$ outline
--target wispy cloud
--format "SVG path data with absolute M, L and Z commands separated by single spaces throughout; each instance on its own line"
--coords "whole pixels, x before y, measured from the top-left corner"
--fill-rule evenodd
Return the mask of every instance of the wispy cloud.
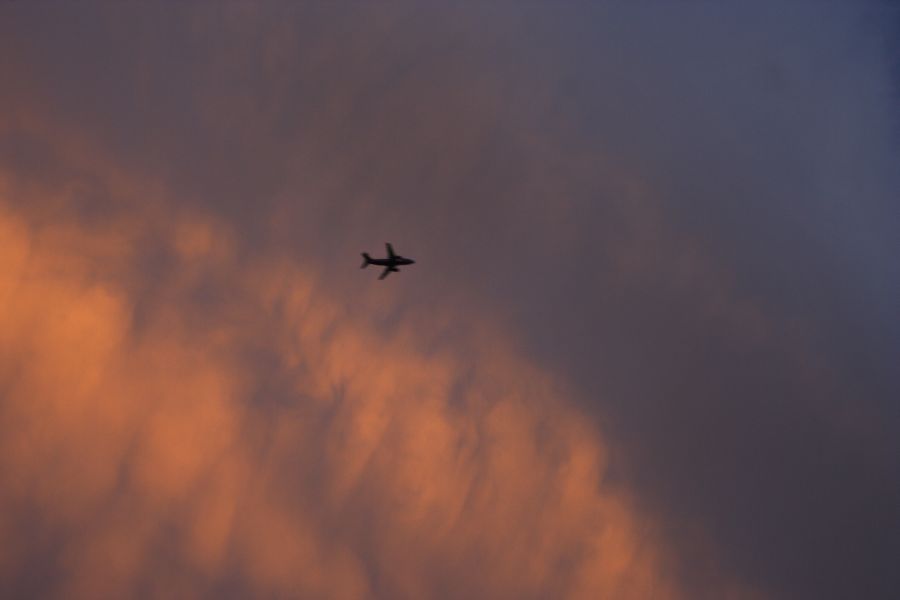
M 448 8 L 416 4 L 369 8 L 322 5 L 71 6 L 49 12 L 16 2 L 0 9 L 0 107 L 0 199 L 2 203 L 2 461 L 2 580 L 9 590 L 118 595 L 139 590 L 152 594 L 383 596 L 672 596 L 885 597 L 895 588 L 897 477 L 897 264 L 896 84 L 883 5 L 545 6 Z M 415 268 L 382 286 L 356 269 L 357 254 L 387 242 L 417 259 Z
M 5 593 L 87 597 L 247 594 L 419 597 L 448 595 L 674 597 L 658 538 L 622 487 L 604 483 L 608 454 L 594 427 L 571 405 L 571 389 L 517 353 L 503 332 L 485 322 L 465 324 L 451 344 L 439 341 L 460 325 L 458 315 L 438 311 L 433 320 L 410 319 L 385 332 L 369 323 L 373 299 L 352 302 L 329 291 L 320 272 L 280 254 L 245 260 L 235 250 L 228 227 L 203 214 L 183 215 L 163 198 L 145 208 L 149 187 L 124 173 L 96 172 L 72 158 L 84 177 L 126 182 L 107 191 L 129 207 L 126 218 L 104 218 L 99 225 L 76 214 L 47 210 L 77 205 L 78 179 L 30 190 L 8 172 L 4 178 L 2 213 L 2 385 L 2 577 Z M 140 246 L 152 243 L 166 267 L 147 270 Z

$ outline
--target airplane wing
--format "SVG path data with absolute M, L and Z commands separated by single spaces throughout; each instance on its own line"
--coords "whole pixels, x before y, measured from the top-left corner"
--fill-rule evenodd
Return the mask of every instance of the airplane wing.
M 379 279 L 384 279 L 391 272 L 399 272 L 398 268 L 394 266 L 387 266 L 380 276 Z
M 389 258 L 393 258 L 396 256 L 391 244 L 390 243 L 386 243 L 386 248 L 388 255 Z

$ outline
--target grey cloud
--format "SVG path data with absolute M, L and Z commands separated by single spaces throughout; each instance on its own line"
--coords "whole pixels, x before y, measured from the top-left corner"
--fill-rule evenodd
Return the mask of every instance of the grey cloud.
M 348 295 L 378 293 L 351 268 L 358 252 L 389 240 L 420 262 L 397 285 L 396 311 L 383 316 L 385 328 L 408 315 L 426 316 L 434 304 L 488 312 L 512 326 L 532 355 L 570 378 L 613 443 L 615 472 L 670 529 L 685 588 L 702 597 L 719 574 L 709 572 L 710 551 L 736 576 L 782 598 L 888 597 L 897 586 L 898 433 L 900 330 L 896 308 L 900 287 L 896 87 L 889 58 L 897 49 L 883 20 L 898 16 L 880 5 L 768 4 L 761 6 L 569 6 L 357 9 L 274 5 L 244 12 L 214 7 L 102 11 L 98 20 L 79 7 L 53 20 L 21 8 L 8 23 L 33 82 L 32 93 L 50 113 L 82 122 L 123 159 L 163 180 L 182 201 L 224 215 L 234 224 L 248 254 L 288 244 L 299 260 L 320 265 L 329 287 Z M 28 26 L 43 34 L 25 39 Z

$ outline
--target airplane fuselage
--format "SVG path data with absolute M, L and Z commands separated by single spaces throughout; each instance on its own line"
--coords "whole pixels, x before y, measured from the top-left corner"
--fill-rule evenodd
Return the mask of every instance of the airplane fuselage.
M 416 261 L 400 256 L 391 257 L 382 259 L 368 259 L 369 264 L 388 267 L 394 267 L 414 264 Z

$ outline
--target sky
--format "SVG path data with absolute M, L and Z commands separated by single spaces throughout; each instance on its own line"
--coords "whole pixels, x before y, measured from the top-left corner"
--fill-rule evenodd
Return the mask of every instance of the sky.
M 900 213 L 899 12 L 888 3 L 438 3 L 5 3 L 0 14 L 0 596 L 62 598 L 556 598 L 687 599 L 890 598 L 900 586 Z M 386 241 L 417 263 L 380 282 L 372 268 L 360 270 L 360 251 L 380 256 Z

